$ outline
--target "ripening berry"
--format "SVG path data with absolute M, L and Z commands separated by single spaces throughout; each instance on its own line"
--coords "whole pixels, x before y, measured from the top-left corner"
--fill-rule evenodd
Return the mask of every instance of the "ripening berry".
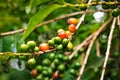
M 58 78 L 59 74 L 57 70 L 53 75 L 53 78 Z
M 63 32 L 58 33 L 58 36 L 62 39 L 66 38 L 67 36 L 66 32 L 65 31 L 61 31 Z
M 67 22 L 68 24 L 72 24 L 77 25 L 78 24 L 78 20 L 75 18 L 69 18 Z
M 76 26 L 74 24 L 70 24 L 68 27 L 68 30 L 73 33 L 76 31 Z
M 51 49 L 50 48 L 50 47 L 48 43 L 41 43 L 39 46 L 39 50 L 43 51 Z
M 67 38 L 73 34 L 69 31 L 66 31 Z
M 36 75 L 37 77 L 38 73 L 37 69 L 32 69 L 34 70 L 31 70 L 30 74 L 35 77 Z

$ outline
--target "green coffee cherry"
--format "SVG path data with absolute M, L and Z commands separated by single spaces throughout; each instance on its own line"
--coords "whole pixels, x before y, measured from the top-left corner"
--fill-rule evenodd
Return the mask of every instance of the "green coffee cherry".
M 28 67 L 33 68 L 36 64 L 36 60 L 34 58 L 30 58 L 30 60 L 29 58 L 27 62 L 28 66 Z
M 50 60 L 46 58 L 46 60 L 45 58 L 42 62 L 43 65 L 48 66 L 51 64 Z
M 28 41 L 27 44 L 28 45 L 30 49 L 34 49 L 36 45 L 36 42 L 34 41 Z
M 87 7 L 83 2 L 80 6 L 81 11 L 82 10 L 86 10 L 87 8 Z
M 62 65 L 59 65 L 57 69 L 61 72 L 62 72 L 66 69 L 65 68 L 64 64 L 60 64 Z
M 55 44 L 60 44 L 62 41 L 63 40 L 59 37 L 56 37 L 54 38 Z
M 49 57 L 50 60 L 54 60 L 55 56 L 54 52 L 53 54 L 52 52 L 49 56 Z
M 59 65 L 61 62 L 60 63 L 59 59 L 55 59 L 54 62 L 55 65 Z
M 28 50 L 29 46 L 25 44 L 23 44 L 20 46 L 20 50 L 24 52 L 26 52 Z
M 68 62 L 70 60 L 69 57 L 70 56 L 64 56 L 63 59 L 63 61 Z
M 75 62 L 73 67 L 76 69 L 79 69 L 81 65 L 79 62 Z
M 62 45 L 66 47 L 69 41 L 66 37 L 64 40 L 63 38 Z
M 44 75 L 40 74 L 36 77 L 36 80 L 43 80 L 43 76 Z
M 102 5 L 102 8 L 105 9 L 109 9 L 110 7 L 110 6 L 106 4 L 107 5 Z
M 70 74 L 76 76 L 77 75 L 77 71 L 74 69 L 70 69 Z
M 50 46 L 54 46 L 55 44 L 54 40 L 49 40 L 48 43 Z
M 63 49 L 63 45 L 61 44 L 56 47 L 57 50 L 62 50 Z
M 114 17 L 118 17 L 116 16 L 120 15 L 120 9 L 116 8 L 118 9 L 114 9 L 112 12 L 112 16 Z
M 41 65 L 37 65 L 36 68 L 38 72 L 42 72 L 43 68 Z
M 39 47 L 36 46 L 34 49 L 34 52 L 38 52 L 39 51 Z

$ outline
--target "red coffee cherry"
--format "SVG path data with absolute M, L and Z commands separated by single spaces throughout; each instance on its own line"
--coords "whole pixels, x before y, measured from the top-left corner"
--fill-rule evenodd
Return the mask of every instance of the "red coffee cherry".
M 75 18 L 69 18 L 67 22 L 69 24 L 74 24 L 74 25 L 78 24 L 78 20 Z
M 66 32 L 65 31 L 61 31 L 63 32 L 58 33 L 58 36 L 62 39 L 66 38 L 67 36 Z
M 68 27 L 68 30 L 73 33 L 76 31 L 76 26 L 74 24 L 70 24 Z
M 35 77 L 36 75 L 37 77 L 38 73 L 37 69 L 32 69 L 34 70 L 31 70 L 30 74 Z
M 58 76 L 58 71 L 57 71 L 53 74 L 53 78 L 58 78 L 59 74 Z
M 50 47 L 48 43 L 41 43 L 39 46 L 39 50 L 43 51 L 51 49 L 50 48 Z

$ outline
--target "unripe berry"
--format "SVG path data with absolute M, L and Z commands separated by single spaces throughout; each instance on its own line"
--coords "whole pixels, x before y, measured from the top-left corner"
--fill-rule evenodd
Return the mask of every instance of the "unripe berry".
M 25 44 L 23 44 L 20 46 L 20 50 L 24 52 L 26 52 L 28 50 L 29 46 Z

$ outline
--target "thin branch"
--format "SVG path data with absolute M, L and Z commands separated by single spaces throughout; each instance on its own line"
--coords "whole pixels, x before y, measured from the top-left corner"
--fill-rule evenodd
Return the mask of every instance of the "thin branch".
M 105 28 L 112 20 L 112 18 L 111 18 L 103 24 L 93 35 L 93 37 L 88 47 L 84 61 L 81 68 L 79 72 L 78 78 L 75 80 L 80 80 L 82 76 L 84 69 L 87 63 L 88 58 L 90 54 L 91 49 L 94 43 L 94 42 L 98 36 Z
M 44 25 L 51 23 L 55 21 L 69 17 L 81 14 L 84 14 L 85 12 L 85 11 L 77 11 L 79 12 L 75 12 L 73 13 L 67 14 L 63 16 L 58 17 L 47 21 L 45 21 L 41 23 L 36 26 L 37 28 Z M 3 33 L 0 33 L 0 37 L 14 34 L 25 31 L 27 29 L 25 28 L 17 30 L 14 31 L 11 31 Z M 97 11 L 104 12 L 110 12 L 112 10 L 110 9 L 106 10 L 90 10 L 86 11 L 88 13 L 99 12 Z
M 96 54 L 99 58 L 100 54 L 100 44 L 97 38 L 96 43 Z
M 118 16 L 117 19 L 117 21 L 119 29 L 120 29 L 120 16 Z
M 100 80 L 103 80 L 104 78 L 106 67 L 107 63 L 110 53 L 111 44 L 113 32 L 115 27 L 116 19 L 117 18 L 114 18 L 111 28 L 110 33 L 108 39 L 107 49 L 105 54 L 106 56 L 105 55 L 105 60 L 103 66 L 102 72 Z

